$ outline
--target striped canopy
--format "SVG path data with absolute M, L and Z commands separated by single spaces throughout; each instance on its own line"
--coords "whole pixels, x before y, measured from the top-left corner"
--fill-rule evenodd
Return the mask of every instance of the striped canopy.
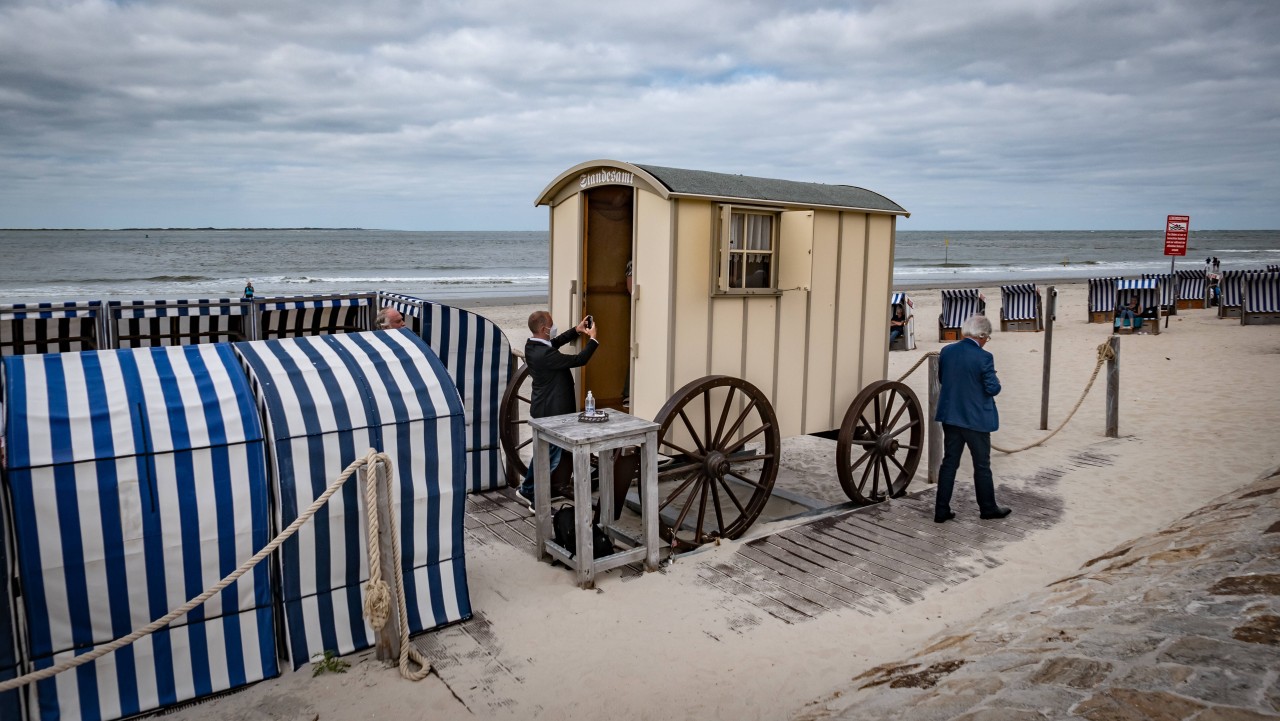
M 1177 296 L 1179 300 L 1204 300 L 1207 277 L 1203 269 L 1177 271 L 1178 287 Z
M 1121 279 L 1116 277 L 1106 277 L 1102 278 L 1092 278 L 1088 280 L 1088 309 L 1089 313 L 1098 312 L 1110 312 L 1115 310 L 1116 292 L 1116 283 Z
M 1141 274 L 1143 279 L 1159 281 L 1159 305 L 1164 306 L 1174 306 L 1177 293 L 1177 285 L 1173 280 L 1171 274 L 1166 273 L 1164 274 Z
M 959 328 L 968 317 L 980 311 L 980 290 L 976 288 L 971 289 L 945 289 L 941 291 L 942 311 L 942 323 L 945 328 Z
M 13 513 L 16 564 L 27 631 L 22 649 L 23 671 L 46 668 L 139 628 L 202 592 L 263 546 L 268 540 L 267 485 L 262 430 L 245 377 L 229 345 L 208 345 L 10 357 L 4 360 L 4 393 L 9 460 L 8 487 Z M 260 565 L 236 583 L 171 626 L 76 670 L 37 683 L 31 718 L 111 719 L 170 705 L 277 675 L 268 567 Z
M 250 300 L 224 298 L 217 299 L 108 301 L 107 315 L 110 345 L 117 348 L 196 344 L 250 339 L 252 335 L 250 319 L 252 307 Z
M 372 448 L 389 453 L 394 465 L 410 633 L 464 619 L 470 615 L 462 540 L 465 487 L 464 422 L 460 399 L 439 359 L 421 339 L 406 330 L 343 334 L 234 344 L 265 416 L 274 474 L 275 522 L 282 529 L 319 495 L 346 466 Z M 371 646 L 376 639 L 362 614 L 363 592 L 368 575 L 363 528 L 364 509 L 358 484 L 349 481 L 313 519 L 281 547 L 281 584 L 287 647 L 294 669 L 307 662 L 312 654 L 330 650 L 343 654 Z
M 1035 284 L 1015 284 L 1001 287 L 1002 303 L 1002 315 L 1005 320 L 1036 320 L 1039 315 L 1039 304 L 1040 296 Z
M 256 337 L 263 339 L 296 337 L 362 331 L 372 328 L 372 307 L 375 297 L 372 293 L 356 294 L 274 297 L 259 297 L 254 300 Z
M 1143 310 L 1154 307 L 1159 304 L 1160 292 L 1162 284 L 1158 276 L 1138 279 L 1121 279 L 1115 282 L 1116 294 L 1115 307 L 1120 309 L 1131 295 L 1136 295 Z
M 50 303 L 0 305 L 0 356 L 92 350 L 107 347 L 102 320 L 102 304 L 100 300 Z
M 1241 308 L 1244 313 L 1280 313 L 1280 272 L 1250 273 L 1244 277 Z
M 466 444 L 468 488 L 473 494 L 506 486 L 502 471 L 498 416 L 501 400 L 506 387 L 516 370 L 516 362 L 505 334 L 495 323 L 476 313 L 404 295 L 379 293 L 380 307 L 394 307 L 405 317 L 406 325 L 419 334 L 441 360 L 461 397 L 466 423 Z

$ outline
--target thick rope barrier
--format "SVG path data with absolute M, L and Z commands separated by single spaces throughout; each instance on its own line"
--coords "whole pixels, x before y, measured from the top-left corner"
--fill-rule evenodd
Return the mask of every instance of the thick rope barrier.
M 1072 409 L 1061 423 L 1055 429 L 1042 439 L 1021 447 L 1013 449 L 1003 448 L 993 443 L 992 448 L 1003 453 L 1010 454 L 1021 452 L 1041 445 L 1053 437 L 1065 427 L 1079 409 L 1090 391 L 1104 363 L 1114 358 L 1114 353 L 1108 341 L 1098 345 L 1096 363 L 1089 380 L 1086 384 L 1082 393 Z M 905 373 L 897 381 L 902 382 L 924 363 L 929 357 L 939 355 L 938 351 L 931 351 L 922 355 L 920 359 Z
M 309 507 L 264 547 L 235 570 L 188 602 L 132 633 L 53 666 L 0 683 L 0 693 L 43 680 L 93 661 L 128 645 L 163 628 L 201 605 L 233 583 L 271 554 L 314 516 L 357 470 L 382 462 L 386 467 L 385 479 L 389 489 L 392 465 L 389 456 L 370 450 L 369 454 L 352 462 Z M 375 473 L 369 473 L 366 485 L 366 503 L 370 507 L 369 520 L 370 578 L 366 593 L 366 614 L 372 606 L 381 616 L 381 623 L 369 620 L 375 631 L 381 628 L 387 621 L 390 591 L 381 579 L 380 556 L 376 539 L 378 526 L 376 508 L 370 499 L 375 497 Z M 394 549 L 401 635 L 400 673 L 405 679 L 416 680 L 424 677 L 432 670 L 427 662 L 419 653 L 409 651 L 406 600 L 404 596 L 397 527 L 393 520 L 389 528 Z M 419 665 L 418 669 L 409 669 L 410 661 Z M 375 591 L 375 575 L 380 589 Z

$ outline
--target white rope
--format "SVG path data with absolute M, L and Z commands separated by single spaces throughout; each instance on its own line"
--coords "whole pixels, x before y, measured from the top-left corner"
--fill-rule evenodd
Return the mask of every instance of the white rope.
M 196 597 L 162 617 L 127 635 L 55 665 L 0 683 L 0 693 L 43 680 L 93 661 L 164 627 L 198 607 L 230 585 L 271 554 L 303 525 L 312 518 L 360 467 L 372 468 L 375 463 L 384 463 L 387 469 L 385 475 L 389 490 L 391 467 L 390 458 L 371 449 L 367 455 L 352 462 L 318 498 L 284 530 L 238 568 Z M 416 650 L 410 653 L 408 639 L 407 604 L 404 596 L 397 527 L 393 517 L 390 527 L 396 570 L 397 599 L 399 608 L 401 635 L 400 673 L 405 678 L 415 680 L 425 677 L 432 669 Z M 376 537 L 377 529 L 376 507 L 369 500 L 375 486 L 374 473 L 370 473 L 366 493 L 369 516 L 370 581 L 368 586 L 366 606 L 386 606 L 386 601 L 371 602 L 370 598 L 377 593 L 390 595 L 381 577 Z M 387 617 L 384 609 L 381 624 L 371 623 L 377 631 L 385 622 Z M 380 593 L 373 590 L 375 574 L 381 587 Z M 419 664 L 417 671 L 408 668 L 409 660 Z

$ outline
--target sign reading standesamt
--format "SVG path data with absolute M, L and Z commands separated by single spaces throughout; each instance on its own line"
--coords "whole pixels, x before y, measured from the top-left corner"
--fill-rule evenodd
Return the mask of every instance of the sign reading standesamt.
M 1164 256 L 1186 256 L 1189 228 L 1189 216 L 1177 215 L 1168 215 L 1167 219 L 1164 250 Z

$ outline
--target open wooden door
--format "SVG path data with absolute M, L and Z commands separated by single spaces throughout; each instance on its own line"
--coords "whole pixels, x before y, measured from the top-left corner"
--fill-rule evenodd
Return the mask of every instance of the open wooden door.
M 626 273 L 627 265 L 632 259 L 634 204 L 634 189 L 626 186 L 605 186 L 584 191 L 582 294 L 583 313 L 592 315 L 597 326 L 600 346 L 582 372 L 578 390 L 581 404 L 588 390 L 592 391 L 598 407 L 625 410 L 623 403 L 629 385 L 632 311 Z M 564 321 L 576 324 L 580 317 Z

